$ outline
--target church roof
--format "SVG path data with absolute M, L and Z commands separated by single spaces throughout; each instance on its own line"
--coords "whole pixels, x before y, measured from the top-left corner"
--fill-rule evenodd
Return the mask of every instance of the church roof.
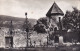
M 64 15 L 63 11 L 59 8 L 57 4 L 56 5 L 55 1 L 47 13 L 46 16 L 57 15 Z

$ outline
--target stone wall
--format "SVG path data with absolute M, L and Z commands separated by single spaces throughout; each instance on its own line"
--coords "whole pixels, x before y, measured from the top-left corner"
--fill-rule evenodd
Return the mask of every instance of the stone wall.
M 12 36 L 13 36 L 13 47 L 25 47 L 26 45 L 26 32 L 19 30 L 16 29 Z M 5 47 L 5 37 L 8 37 L 9 33 L 9 28 L 1 28 L 0 31 L 0 47 Z
M 12 36 L 13 38 L 13 47 L 26 47 L 27 37 L 27 33 L 26 32 L 21 30 L 22 29 L 14 29 Z M 44 43 L 48 42 L 47 41 L 47 38 L 48 34 L 39 34 L 41 33 L 37 34 L 38 33 L 33 31 L 30 36 L 31 37 L 29 37 L 33 46 L 34 46 L 34 41 L 36 41 L 36 42 L 35 46 L 39 45 L 38 46 L 40 45 L 40 40 L 42 45 L 44 45 Z M 5 37 L 9 37 L 10 33 L 9 35 L 9 28 L 1 28 L 0 31 L 0 47 L 5 47 L 6 46 L 5 42 L 6 44 L 5 40 Z M 29 44 L 30 46 L 30 42 L 29 40 Z

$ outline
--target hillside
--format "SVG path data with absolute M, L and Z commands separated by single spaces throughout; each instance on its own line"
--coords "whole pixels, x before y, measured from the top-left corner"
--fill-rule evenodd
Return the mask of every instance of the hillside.
M 0 27 L 9 27 L 11 19 L 13 23 L 13 27 L 16 28 L 21 28 L 21 27 L 23 24 L 25 20 L 25 18 L 21 18 L 10 16 L 4 15 L 0 15 Z M 32 26 L 35 24 L 36 24 L 36 19 L 28 19 Z

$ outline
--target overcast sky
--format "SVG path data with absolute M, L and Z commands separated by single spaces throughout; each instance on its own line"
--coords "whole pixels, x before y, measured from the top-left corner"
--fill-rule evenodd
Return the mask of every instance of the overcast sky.
M 0 0 L 0 15 L 6 15 L 18 17 L 21 17 L 25 18 L 25 15 L 24 15 L 26 11 L 28 14 L 28 18 L 33 18 L 38 19 L 42 17 L 45 17 L 46 14 L 54 2 L 55 1 L 60 8 L 61 8 L 64 13 L 67 11 L 65 10 L 70 10 L 71 11 L 72 10 L 72 6 L 77 7 L 79 10 L 80 8 L 80 0 Z

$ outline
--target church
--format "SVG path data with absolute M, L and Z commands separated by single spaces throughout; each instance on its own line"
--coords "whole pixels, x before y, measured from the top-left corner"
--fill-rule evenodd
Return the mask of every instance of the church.
M 50 29 L 51 25 L 54 25 L 52 32 L 49 36 L 49 38 L 52 42 L 54 39 L 54 43 L 63 43 L 72 42 L 73 40 L 78 41 L 79 40 L 79 36 L 78 35 L 80 32 L 79 33 L 80 30 L 74 32 L 70 31 L 72 32 L 67 32 L 69 31 L 65 29 L 64 30 L 63 25 L 61 21 L 64 15 L 63 11 L 60 9 L 58 5 L 54 2 L 50 9 L 49 10 L 46 15 L 47 18 L 49 18 L 49 27 Z M 3 28 L 5 27 L 0 28 L 0 47 L 5 47 L 3 48 L 9 47 L 7 48 L 14 47 L 26 47 L 26 38 L 27 34 L 26 36 L 27 33 L 24 31 L 20 29 L 16 29 L 12 30 L 14 28 L 11 27 L 13 23 L 11 20 L 11 23 L 10 28 Z M 36 34 L 33 32 L 29 39 L 31 39 L 29 41 L 30 43 L 28 44 L 30 44 L 32 40 L 33 44 L 32 42 L 33 46 L 35 44 L 33 43 L 40 45 L 41 43 L 43 44 L 48 42 L 46 41 L 48 41 L 46 37 L 48 36 L 48 34 L 44 35 L 46 34 L 37 34 L 36 32 Z M 35 41 L 39 41 L 37 42 L 35 43 Z M 56 24 L 59 23 L 59 25 Z M 43 43 L 41 42 L 45 42 Z
M 55 43 L 59 43 L 60 42 L 65 43 L 70 42 L 71 44 L 74 40 L 74 42 L 77 41 L 75 42 L 80 42 L 79 40 L 79 36 L 80 32 L 79 33 L 80 29 L 75 30 L 73 31 L 69 31 L 69 28 L 68 30 L 64 29 L 62 19 L 64 17 L 64 13 L 63 12 L 55 2 L 54 2 L 50 9 L 49 10 L 46 15 L 50 20 L 50 22 L 49 20 L 50 24 L 54 25 L 53 32 L 50 36 L 50 38 L 52 41 L 53 39 Z M 58 23 L 60 24 L 57 24 Z M 60 40 L 60 38 L 61 38 L 61 39 Z

